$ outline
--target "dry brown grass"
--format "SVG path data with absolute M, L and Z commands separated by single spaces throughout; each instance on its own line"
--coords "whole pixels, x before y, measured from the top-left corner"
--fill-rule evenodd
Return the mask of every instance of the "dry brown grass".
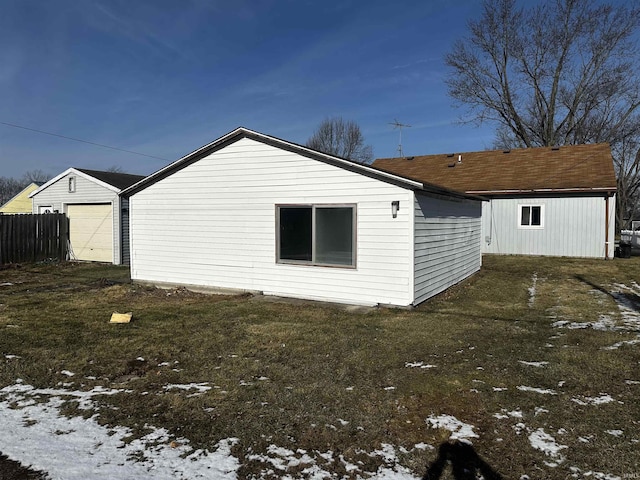
M 97 385 L 128 388 L 134 392 L 102 399 L 101 423 L 127 426 L 142 434 L 147 424 L 168 428 L 175 436 L 188 438 L 196 447 L 212 448 L 221 438 L 236 437 L 241 440 L 233 451 L 242 459 L 250 452 L 265 452 L 269 445 L 341 454 L 367 471 L 375 471 L 381 459 L 365 455 L 386 443 L 405 448 L 400 461 L 422 477 L 450 434 L 430 428 L 424 420 L 431 415 L 449 414 L 475 426 L 474 451 L 495 471 L 507 478 L 567 478 L 572 468 L 621 475 L 638 471 L 640 431 L 639 386 L 625 381 L 640 381 L 640 345 L 624 345 L 614 351 L 603 348 L 639 336 L 636 330 L 597 331 L 592 328 L 575 329 L 552 327 L 554 321 L 597 322 L 604 314 L 621 325 L 620 312 L 611 292 L 615 283 L 630 285 L 640 276 L 640 259 L 607 261 L 486 256 L 482 272 L 413 311 L 386 309 L 349 313 L 342 308 L 302 302 L 266 302 L 246 296 L 206 296 L 182 290 L 161 290 L 129 284 L 127 268 L 79 264 L 25 266 L 0 272 L 2 282 L 14 283 L 0 288 L 0 388 L 21 379 L 40 388 L 70 380 L 59 373 L 64 369 L 75 372 L 76 388 L 88 389 Z M 558 468 L 545 465 L 552 459 L 532 448 L 527 436 L 540 427 L 568 447 Z M 214 388 L 202 395 L 189 397 L 189 392 L 164 389 L 165 385 L 205 382 Z M 134 320 L 128 325 L 108 324 L 112 311 L 134 311 Z M 575 401 L 607 393 L 616 401 L 601 405 L 581 405 Z M 245 461 L 239 476 L 249 477 L 265 470 L 259 461 Z M 519 385 L 554 390 L 557 395 L 546 395 L 518 389 Z M 432 369 L 406 368 L 409 361 L 437 365 Z M 88 415 L 69 401 L 64 413 Z M 495 414 L 518 411 L 523 417 L 496 418 Z M 421 450 L 413 447 L 423 441 L 437 450 Z M 335 464 L 336 475 L 347 476 L 344 466 Z M 625 432 L 620 438 L 604 432 L 619 429 Z M 537 368 L 520 362 L 549 362 Z M 6 354 L 19 355 L 19 359 L 4 359 Z M 529 294 L 535 278 L 535 295 Z M 526 424 L 518 434 L 516 424 Z M 441 478 L 452 478 L 448 469 Z

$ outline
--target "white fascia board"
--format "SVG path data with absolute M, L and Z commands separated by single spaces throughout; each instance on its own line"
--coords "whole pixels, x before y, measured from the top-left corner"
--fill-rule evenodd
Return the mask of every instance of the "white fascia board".
M 99 185 L 116 193 L 118 193 L 122 190 L 110 184 L 109 184 L 76 169 L 71 167 L 55 177 L 50 180 L 41 186 L 36 190 L 29 195 L 29 198 L 33 198 L 32 197 L 58 181 L 62 178 L 69 174 L 73 174 L 79 176 Z
M 217 144 L 221 144 L 240 133 L 245 133 L 263 139 L 268 143 L 273 144 L 287 146 L 295 150 L 306 152 L 313 156 L 326 158 L 329 162 L 342 165 L 346 167 L 388 179 L 393 182 L 403 184 L 409 189 L 423 189 L 425 185 L 421 182 L 415 181 L 361 164 L 330 155 L 290 142 L 242 127 L 238 127 L 232 131 L 182 157 L 123 190 L 122 192 L 127 195 L 129 191 L 134 191 L 142 183 L 153 183 L 154 179 L 175 168 L 186 161 L 196 156 L 201 152 L 205 151 Z

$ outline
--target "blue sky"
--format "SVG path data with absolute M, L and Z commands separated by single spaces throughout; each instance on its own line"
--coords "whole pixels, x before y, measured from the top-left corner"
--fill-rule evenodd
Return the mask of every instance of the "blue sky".
M 0 121 L 161 157 L 165 160 L 137 156 L 0 125 L 0 176 L 18 177 L 28 170 L 39 169 L 54 175 L 71 166 L 104 170 L 115 165 L 130 173 L 148 174 L 241 125 L 303 145 L 323 118 L 337 116 L 358 122 L 376 158 L 396 155 L 399 134 L 389 123 L 396 120 L 413 126 L 403 130 L 404 155 L 480 150 L 490 147 L 494 136 L 492 127 L 459 126 L 456 121 L 465 111 L 453 107 L 444 83 L 447 73 L 443 58 L 456 39 L 465 34 L 467 19 L 480 16 L 479 0 L 368 1 L 120 0 L 3 0 L 0 21 Z

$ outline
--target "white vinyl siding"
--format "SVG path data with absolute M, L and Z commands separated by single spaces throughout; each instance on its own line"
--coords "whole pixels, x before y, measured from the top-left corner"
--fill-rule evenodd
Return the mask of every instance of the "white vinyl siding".
M 414 213 L 415 217 L 415 305 L 459 282 L 481 268 L 481 247 L 480 243 L 481 221 L 481 202 L 465 200 L 457 201 L 432 198 L 416 194 Z
M 483 227 L 482 244 L 484 253 L 556 256 L 589 257 L 605 258 L 606 201 L 604 196 L 566 196 L 561 197 L 525 198 L 495 198 L 483 204 Z M 538 205 L 542 207 L 543 227 L 533 227 L 523 228 L 518 225 L 520 212 L 523 205 Z M 615 196 L 609 198 L 609 256 L 613 257 L 615 211 Z
M 113 257 L 111 261 L 116 264 L 120 264 L 121 252 L 119 199 L 117 193 L 78 174 L 72 173 L 62 177 L 33 196 L 33 212 L 38 214 L 39 206 L 44 205 L 50 206 L 61 213 L 68 213 L 68 206 L 72 204 L 97 204 L 110 203 L 112 207 L 112 229 Z M 75 191 L 69 193 L 70 177 L 75 177 L 74 187 Z
M 411 214 L 412 191 L 253 140 L 243 138 L 180 170 L 133 195 L 130 200 L 131 278 L 138 281 L 260 291 L 269 294 L 349 303 L 410 305 L 413 299 Z M 356 268 L 345 268 L 277 263 L 276 226 L 276 205 L 313 205 L 353 205 L 356 210 Z M 391 201 L 400 201 L 401 208 L 397 218 L 391 218 Z

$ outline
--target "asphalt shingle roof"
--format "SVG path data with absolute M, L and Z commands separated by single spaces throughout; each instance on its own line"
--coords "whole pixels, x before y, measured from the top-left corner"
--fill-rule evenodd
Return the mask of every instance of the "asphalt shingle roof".
M 409 178 L 472 194 L 514 194 L 528 192 L 569 191 L 616 191 L 616 180 L 610 147 L 608 143 L 595 144 L 517 149 L 506 151 L 487 151 L 394 158 L 377 159 L 372 165 L 376 168 Z
M 118 188 L 121 190 L 125 189 L 143 179 L 145 176 L 122 173 L 114 172 L 90 170 L 86 169 L 77 168 L 75 169 L 108 184 Z

